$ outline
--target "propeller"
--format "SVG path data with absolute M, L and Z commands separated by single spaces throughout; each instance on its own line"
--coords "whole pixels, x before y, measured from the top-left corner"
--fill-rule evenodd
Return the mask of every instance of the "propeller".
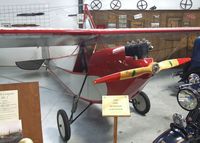
M 177 59 L 172 59 L 159 62 L 158 63 L 156 62 L 151 63 L 149 66 L 145 67 L 137 68 L 123 71 L 114 73 L 100 78 L 98 78 L 93 82 L 96 84 L 106 82 L 110 82 L 114 81 L 123 80 L 131 78 L 134 78 L 147 73 L 154 75 L 156 73 L 157 73 L 162 70 L 168 69 L 181 65 L 190 61 L 192 59 L 190 58 L 179 58 Z

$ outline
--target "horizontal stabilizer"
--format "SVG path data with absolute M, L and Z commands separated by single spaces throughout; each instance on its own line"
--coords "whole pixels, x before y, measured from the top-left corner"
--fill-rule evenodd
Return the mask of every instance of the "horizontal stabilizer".
M 32 60 L 24 61 L 20 61 L 16 62 L 16 65 L 20 68 L 26 70 L 37 70 L 41 67 L 45 60 L 46 59 L 40 59 L 36 60 Z

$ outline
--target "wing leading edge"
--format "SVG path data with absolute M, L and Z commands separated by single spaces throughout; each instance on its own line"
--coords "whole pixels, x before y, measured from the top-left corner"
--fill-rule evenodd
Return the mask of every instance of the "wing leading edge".
M 159 34 L 169 33 L 173 34 L 178 33 L 200 33 L 200 27 L 182 27 L 180 28 L 138 28 L 116 29 L 64 29 L 42 28 L 1 28 L 0 31 L 0 48 L 19 47 L 24 47 L 45 46 L 57 46 L 72 45 L 76 45 L 82 42 L 86 42 L 94 41 L 95 43 L 97 37 L 101 37 L 103 39 L 109 39 L 109 38 L 117 40 L 120 39 L 120 40 L 128 37 L 132 37 L 135 35 L 145 34 L 146 35 L 151 35 L 152 33 Z

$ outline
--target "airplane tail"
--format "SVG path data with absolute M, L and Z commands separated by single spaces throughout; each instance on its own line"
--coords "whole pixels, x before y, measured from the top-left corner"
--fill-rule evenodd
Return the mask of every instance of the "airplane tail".
M 95 29 L 96 27 L 96 25 L 90 12 L 88 8 L 88 5 L 86 4 L 84 4 L 84 11 L 83 15 L 84 13 L 83 22 L 83 27 L 86 29 Z

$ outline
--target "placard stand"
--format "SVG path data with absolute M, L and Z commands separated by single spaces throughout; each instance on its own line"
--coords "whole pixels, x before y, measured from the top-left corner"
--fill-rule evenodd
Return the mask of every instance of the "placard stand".
M 118 126 L 118 117 L 116 115 L 114 118 L 114 133 L 113 138 L 114 136 L 113 143 L 117 143 L 117 138 L 118 134 L 117 136 Z
M 105 116 L 114 117 L 114 124 L 113 139 L 113 143 L 117 143 L 117 134 L 118 128 L 117 130 L 118 126 L 118 117 L 125 117 L 130 116 L 130 114 L 129 99 L 128 95 L 117 95 L 113 96 L 112 94 L 112 96 L 106 95 L 107 96 L 102 96 L 102 115 Z
M 28 83 L 24 83 L 6 84 L 1 84 L 0 87 L 0 91 L 17 90 L 18 90 L 18 94 L 19 110 L 19 117 L 22 121 L 22 129 L 23 137 L 26 137 L 32 139 L 34 143 L 41 143 L 43 142 L 42 135 L 41 121 L 40 104 L 39 90 L 39 86 L 38 82 L 30 82 Z

